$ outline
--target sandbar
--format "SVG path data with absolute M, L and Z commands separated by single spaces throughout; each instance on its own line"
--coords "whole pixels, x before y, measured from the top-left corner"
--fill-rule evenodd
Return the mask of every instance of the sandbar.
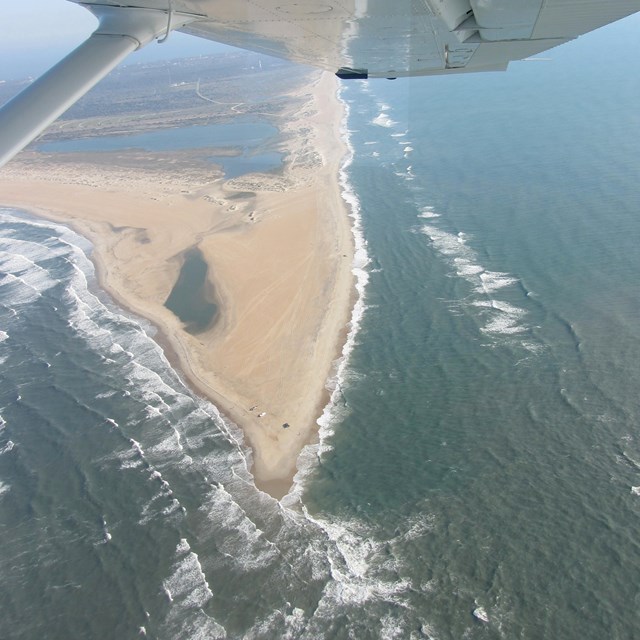
M 93 243 L 93 257 L 100 283 L 118 303 L 156 324 L 189 383 L 241 428 L 253 453 L 253 472 L 257 487 L 280 499 L 290 488 L 301 448 L 317 437 L 317 421 L 330 396 L 326 388 L 345 340 L 354 299 L 353 244 L 348 208 L 342 197 L 337 177 L 346 152 L 340 132 L 344 109 L 337 96 L 337 82 L 333 75 L 313 73 L 311 83 L 298 91 L 305 100 L 286 114 L 286 162 L 282 173 L 249 174 L 225 181 L 221 172 L 201 158 L 203 151 L 148 152 L 139 150 L 116 152 L 49 154 L 26 150 L 0 171 L 0 202 L 73 227 Z M 189 333 L 183 323 L 164 305 L 178 277 L 186 253 L 196 247 L 206 261 L 219 312 L 213 325 L 200 333 Z

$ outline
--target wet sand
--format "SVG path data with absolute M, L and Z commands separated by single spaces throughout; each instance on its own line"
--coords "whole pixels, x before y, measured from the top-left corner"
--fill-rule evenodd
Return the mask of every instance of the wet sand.
M 253 452 L 253 471 L 257 486 L 279 498 L 290 489 L 300 448 L 318 436 L 316 422 L 329 398 L 325 386 L 344 342 L 354 296 L 353 247 L 348 210 L 341 196 L 338 175 L 346 150 L 340 138 L 342 107 L 336 96 L 336 78 L 324 73 L 314 84 L 299 91 L 307 100 L 287 115 L 286 150 L 288 160 L 282 174 L 251 174 L 227 181 L 201 159 L 202 151 L 161 153 L 138 151 L 50 155 L 26 151 L 0 170 L 0 204 L 24 209 L 46 218 L 69 224 L 92 241 L 100 283 L 119 303 L 156 324 L 191 386 L 214 402 L 222 412 L 242 429 Z M 187 251 L 197 248 L 206 262 L 218 312 L 213 326 L 194 334 L 164 305 L 175 284 Z

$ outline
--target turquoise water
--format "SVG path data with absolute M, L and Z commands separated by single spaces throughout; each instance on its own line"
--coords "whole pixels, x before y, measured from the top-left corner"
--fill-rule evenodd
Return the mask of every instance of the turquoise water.
M 640 435 L 640 285 L 640 147 L 637 18 L 544 55 L 553 60 L 514 64 L 506 74 L 345 84 L 353 159 L 346 169 L 349 196 L 357 199 L 369 264 L 364 313 L 330 413 L 324 416 L 321 444 L 304 452 L 296 490 L 280 504 L 254 489 L 239 432 L 184 387 L 163 356 L 148 324 L 125 316 L 96 290 L 85 242 L 71 232 L 3 211 L 0 232 L 0 634 L 4 638 L 135 637 L 176 638 L 254 638 L 633 639 L 640 628 Z
M 283 154 L 278 152 L 256 153 L 252 152 L 248 153 L 245 149 L 242 154 L 237 156 L 210 156 L 210 161 L 221 166 L 223 170 L 226 179 L 232 179 L 250 173 L 266 173 L 276 171 L 282 167 L 283 158 Z
M 275 127 L 265 122 L 240 121 L 223 124 L 179 127 L 147 132 L 133 135 L 113 136 L 43 143 L 37 147 L 45 152 L 76 152 L 119 151 L 127 149 L 140 149 L 156 151 L 167 151 L 183 149 L 197 149 L 211 147 L 227 147 L 238 155 L 222 156 L 210 156 L 210 161 L 221 166 L 228 180 L 252 172 L 266 172 L 276 170 L 281 167 L 283 155 L 278 151 L 266 150 L 277 135 L 278 131 Z

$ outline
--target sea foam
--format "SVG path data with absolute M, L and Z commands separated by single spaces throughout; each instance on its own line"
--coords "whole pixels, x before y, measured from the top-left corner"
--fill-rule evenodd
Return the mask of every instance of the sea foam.
M 389 116 L 384 113 L 380 113 L 377 117 L 372 120 L 373 125 L 374 124 L 382 127 L 389 128 L 391 127 L 396 123 L 390 119 Z
M 15 448 L 16 444 L 12 441 L 10 440 L 1 448 L 0 449 L 0 455 L 2 455 L 11 451 Z
M 478 309 L 486 318 L 484 324 L 480 329 L 485 335 L 498 336 L 511 336 L 525 332 L 529 329 L 525 323 L 527 313 L 524 309 L 497 298 L 495 293 L 519 283 L 519 279 L 507 273 L 488 270 L 481 263 L 478 255 L 467 243 L 473 238 L 464 232 L 452 233 L 441 228 L 434 220 L 428 224 L 422 224 L 419 230 L 428 238 L 432 247 L 449 262 L 455 275 L 470 283 L 476 296 L 472 296 L 462 301 L 463 306 Z M 424 207 L 418 217 L 424 219 L 431 219 L 435 217 L 433 207 Z

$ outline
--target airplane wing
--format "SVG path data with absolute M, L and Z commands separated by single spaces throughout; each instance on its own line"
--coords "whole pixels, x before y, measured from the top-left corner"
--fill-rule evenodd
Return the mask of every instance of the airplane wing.
M 353 70 L 355 77 L 398 77 L 506 69 L 509 61 L 525 58 L 556 46 L 587 32 L 640 10 L 640 0 L 296 0 L 235 0 L 231 2 L 188 0 L 180 3 L 181 10 L 204 13 L 202 18 L 180 30 L 232 45 L 320 67 L 333 72 Z
M 316 66 L 336 73 L 341 78 L 397 77 L 502 70 L 513 60 L 529 57 L 640 10 L 640 0 L 134 0 L 72 0 L 92 11 L 100 19 L 97 31 L 82 45 L 0 110 L 0 167 L 24 147 L 131 52 L 158 38 L 162 39 L 173 29 L 235 46 Z

